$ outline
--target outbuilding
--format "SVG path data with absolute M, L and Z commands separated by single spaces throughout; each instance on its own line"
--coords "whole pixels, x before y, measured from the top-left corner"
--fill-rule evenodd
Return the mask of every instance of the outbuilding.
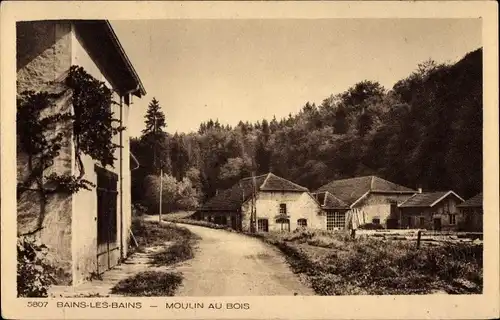
M 317 200 L 308 189 L 283 178 L 277 176 L 272 173 L 242 179 L 232 187 L 219 193 L 207 202 L 194 214 L 196 218 L 228 226 L 238 231 L 251 231 L 255 225 L 255 230 L 260 232 L 277 231 L 291 231 L 297 228 L 309 228 L 326 229 L 326 221 L 325 214 Z

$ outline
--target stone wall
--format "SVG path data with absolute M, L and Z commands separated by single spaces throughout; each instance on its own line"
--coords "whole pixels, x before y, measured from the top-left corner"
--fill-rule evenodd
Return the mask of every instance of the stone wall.
M 362 213 L 358 215 L 360 218 L 360 224 L 372 223 L 373 219 L 379 219 L 382 226 L 387 227 L 387 219 L 395 219 L 399 220 L 399 209 L 393 210 L 391 214 L 391 202 L 400 203 L 412 196 L 412 194 L 391 194 L 375 193 L 371 193 L 363 199 L 356 203 L 354 207 L 355 209 L 359 209 Z
M 69 96 L 62 84 L 65 75 L 71 64 L 71 24 L 63 22 L 52 22 L 40 21 L 38 22 L 18 22 L 17 27 L 17 93 L 19 94 L 27 90 L 40 91 L 47 91 L 61 94 L 54 107 L 45 111 L 41 116 L 67 111 L 71 108 Z M 17 212 L 18 224 L 18 234 L 24 234 L 35 230 L 41 227 L 33 236 L 50 248 L 49 259 L 55 266 L 60 268 L 58 279 L 59 284 L 71 284 L 71 274 L 72 257 L 71 242 L 72 233 L 71 224 L 71 196 L 63 195 L 52 195 L 47 200 L 46 205 L 43 209 L 40 194 L 36 191 L 25 191 L 18 200 Z M 55 159 L 54 164 L 46 173 L 56 172 L 62 174 L 71 173 L 71 135 L 65 134 L 59 156 Z M 24 180 L 29 175 L 28 164 L 28 155 L 24 153 L 18 143 L 17 154 L 17 178 L 19 182 Z M 57 125 L 53 133 L 70 130 L 69 123 Z
M 308 192 L 264 192 L 262 191 L 258 193 L 256 200 L 256 213 L 257 219 L 262 218 L 268 218 L 269 231 L 279 231 L 282 225 L 276 222 L 275 218 L 280 212 L 280 203 L 286 204 L 287 210 L 287 215 L 289 215 L 290 227 L 291 231 L 297 229 L 297 219 L 307 219 L 307 224 L 308 228 L 326 229 L 326 215 L 317 202 Z M 242 228 L 245 232 L 250 230 L 251 201 L 249 200 L 242 205 Z
M 97 271 L 97 200 L 96 191 L 81 190 L 72 196 L 55 195 L 50 198 L 44 211 L 40 206 L 37 191 L 26 191 L 18 201 L 18 233 L 22 234 L 36 229 L 40 222 L 43 228 L 34 235 L 50 249 L 50 258 L 53 264 L 61 268 L 58 284 L 64 285 L 77 284 L 83 281 L 93 272 Z M 26 90 L 45 91 L 61 94 L 54 107 L 43 115 L 52 113 L 71 110 L 71 94 L 64 85 L 64 80 L 71 65 L 79 65 L 95 78 L 106 83 L 111 87 L 99 68 L 89 56 L 69 21 L 39 21 L 35 22 L 22 22 L 17 24 L 17 88 L 18 94 Z M 129 142 L 128 134 L 126 130 L 122 134 L 122 142 L 126 148 L 116 150 L 114 167 L 105 168 L 120 175 L 120 156 L 123 156 L 123 197 L 122 224 L 120 224 L 120 193 L 117 197 L 117 246 L 123 243 L 123 256 L 126 256 L 131 221 Z M 67 131 L 60 154 L 55 160 L 54 164 L 46 173 L 55 172 L 62 174 L 78 174 L 74 153 L 70 123 L 57 125 L 53 132 Z M 19 181 L 25 179 L 27 175 L 28 156 L 18 148 L 17 157 L 17 172 Z M 95 183 L 97 179 L 94 169 L 95 162 L 88 156 L 83 155 L 82 159 L 85 167 L 85 179 Z M 120 250 L 114 250 L 110 256 L 113 264 L 119 263 Z M 128 106 L 123 103 L 124 126 L 127 126 Z M 112 106 L 115 117 L 120 116 L 120 105 Z M 114 139 L 114 143 L 120 144 L 120 138 L 118 134 Z M 115 93 L 113 99 L 119 103 L 121 98 Z M 116 187 L 120 192 L 120 179 Z
M 403 228 L 418 228 L 430 230 L 434 230 L 434 219 L 440 219 L 441 223 L 441 231 L 457 231 L 465 222 L 465 218 L 464 214 L 456 209 L 457 201 L 453 198 L 449 198 L 449 202 L 453 202 L 450 207 L 450 213 L 455 215 L 455 223 L 451 225 L 448 211 L 444 213 L 444 203 L 442 202 L 437 204 L 431 208 L 427 207 L 423 208 L 401 208 L 401 219 Z M 422 218 L 423 220 L 423 224 L 419 223 Z M 409 219 L 411 219 L 411 227 L 409 224 Z

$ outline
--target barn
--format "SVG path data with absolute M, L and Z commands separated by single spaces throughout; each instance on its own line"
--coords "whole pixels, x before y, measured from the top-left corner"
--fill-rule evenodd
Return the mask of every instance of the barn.
M 457 207 L 459 211 L 464 219 L 465 229 L 468 231 L 483 232 L 483 196 L 481 192 L 473 197 L 458 205 Z
M 464 201 L 460 196 L 450 189 L 449 191 L 424 192 L 416 194 L 399 205 L 401 213 L 401 224 L 402 228 L 417 228 L 440 231 L 443 230 L 458 230 L 461 224 L 463 224 L 463 218 L 458 209 L 457 206 Z
M 349 211 L 355 219 L 353 223 L 359 226 L 369 224 L 379 225 L 384 228 L 395 229 L 399 227 L 399 211 L 397 205 L 419 192 L 375 176 L 363 176 L 332 181 L 316 190 L 314 194 L 320 194 L 327 193 L 339 200 L 350 209 L 347 211 L 336 207 L 334 222 L 339 225 L 342 223 L 336 221 L 345 221 Z
M 283 178 L 279 177 L 272 173 L 268 173 L 260 176 L 243 178 L 230 188 L 222 191 L 208 201 L 195 213 L 195 218 L 227 226 L 240 231 L 250 231 L 255 230 L 260 232 L 277 231 L 290 231 L 302 227 L 326 229 L 326 216 L 316 198 L 310 193 L 308 189 Z

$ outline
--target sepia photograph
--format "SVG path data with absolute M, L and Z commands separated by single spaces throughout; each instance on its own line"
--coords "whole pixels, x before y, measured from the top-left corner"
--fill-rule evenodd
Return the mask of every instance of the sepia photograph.
M 265 18 L 61 19 L 28 19 L 15 22 L 15 162 L 17 246 L 16 298 L 46 298 L 35 303 L 60 299 L 57 308 L 86 308 L 85 298 L 96 298 L 108 307 L 107 298 L 125 298 L 108 308 L 145 309 L 145 305 L 134 298 L 176 298 L 158 303 L 163 310 L 228 309 L 241 312 L 252 308 L 246 297 L 261 297 L 478 296 L 484 294 L 485 216 L 499 212 L 483 203 L 484 172 L 484 19 L 477 17 L 461 18 Z M 230 302 L 185 299 L 181 297 L 240 297 Z

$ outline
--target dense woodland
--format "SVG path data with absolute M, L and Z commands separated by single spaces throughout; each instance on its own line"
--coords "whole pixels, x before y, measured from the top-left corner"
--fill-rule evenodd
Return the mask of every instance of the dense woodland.
M 211 197 L 219 190 L 229 187 L 242 177 L 271 172 L 314 190 L 331 180 L 365 175 L 375 175 L 412 188 L 421 187 L 425 190 L 445 190 L 452 189 L 466 199 L 482 189 L 482 49 L 478 49 L 454 64 L 439 64 L 431 60 L 419 64 L 414 72 L 388 89 L 373 81 L 365 80 L 355 84 L 346 91 L 326 97 L 320 105 L 307 102 L 299 113 L 285 118 L 258 121 L 254 123 L 242 120 L 234 128 L 212 119 L 200 124 L 198 132 L 167 134 L 169 106 L 162 106 L 167 112 L 166 116 L 161 110 L 160 103 L 155 99 L 150 103 L 146 117 L 146 125 L 141 136 L 131 140 L 131 150 L 142 166 L 132 172 L 132 194 L 134 203 L 149 205 L 157 201 L 158 177 L 161 167 L 164 173 L 165 209 L 169 210 L 193 207 Z

